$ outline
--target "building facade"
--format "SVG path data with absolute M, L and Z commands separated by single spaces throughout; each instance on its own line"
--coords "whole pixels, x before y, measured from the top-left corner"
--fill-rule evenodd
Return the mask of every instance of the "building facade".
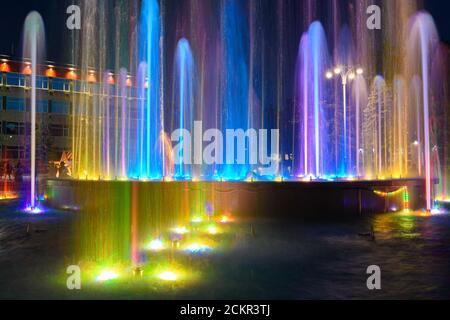
M 74 79 L 69 77 L 70 73 L 74 74 L 73 69 L 56 68 L 52 65 L 40 66 L 37 78 L 37 107 L 36 126 L 37 162 L 38 172 L 42 174 L 49 173 L 52 169 L 51 162 L 59 160 L 64 152 L 71 149 L 70 125 L 71 105 L 71 95 L 74 89 L 73 83 Z M 8 165 L 13 167 L 21 163 L 26 172 L 29 167 L 30 155 L 30 149 L 31 117 L 30 113 L 31 79 L 31 68 L 28 62 L 17 62 L 2 58 L 0 64 L 0 151 L 1 169 Z

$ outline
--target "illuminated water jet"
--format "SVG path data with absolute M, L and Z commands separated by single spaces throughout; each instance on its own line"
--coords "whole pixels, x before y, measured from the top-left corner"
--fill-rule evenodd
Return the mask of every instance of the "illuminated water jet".
M 43 20 L 39 13 L 35 11 L 29 13 L 25 20 L 24 27 L 24 32 L 23 47 L 24 59 L 31 61 L 31 97 L 30 101 L 31 105 L 30 111 L 31 117 L 31 132 L 30 139 L 31 151 L 30 149 L 31 157 L 31 166 L 30 197 L 29 201 L 30 205 L 30 211 L 34 210 L 36 206 L 36 100 L 37 94 L 36 81 L 38 70 L 37 70 L 39 61 L 42 59 L 45 51 L 45 32 Z

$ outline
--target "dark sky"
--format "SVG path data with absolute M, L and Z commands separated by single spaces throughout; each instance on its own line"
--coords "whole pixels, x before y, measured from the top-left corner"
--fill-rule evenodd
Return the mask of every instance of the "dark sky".
M 68 31 L 65 25 L 67 3 L 72 1 L 64 0 L 0 0 L 2 11 L 2 15 L 0 21 L 1 38 L 0 39 L 0 54 L 4 54 L 11 55 L 16 57 L 21 55 L 22 37 L 23 23 L 28 13 L 33 10 L 38 11 L 42 16 L 45 24 L 46 34 L 47 48 L 58 48 L 53 50 L 48 49 L 47 54 L 48 59 L 53 61 L 65 60 L 64 49 L 67 53 L 67 48 L 62 48 L 59 44 L 64 43 L 68 36 Z
M 2 9 L 2 16 L 0 20 L 0 30 L 2 30 L 0 41 L 0 54 L 12 55 L 17 57 L 21 55 L 21 43 L 23 23 L 26 16 L 31 10 L 36 10 L 42 14 L 46 27 L 47 49 L 47 57 L 49 61 L 63 62 L 67 62 L 69 55 L 69 48 L 60 45 L 66 44 L 70 32 L 65 28 L 66 8 L 73 0 L 0 0 L 0 6 Z M 425 9 L 429 11 L 433 16 L 435 20 L 442 40 L 450 44 L 450 19 L 447 17 L 450 12 L 450 1 L 446 0 L 424 0 Z M 395 1 L 404 1 L 402 0 L 392 0 Z

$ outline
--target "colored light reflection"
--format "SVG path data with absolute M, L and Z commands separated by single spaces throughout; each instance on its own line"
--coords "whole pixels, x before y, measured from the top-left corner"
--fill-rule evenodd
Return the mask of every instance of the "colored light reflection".
M 108 271 L 103 271 L 96 279 L 96 281 L 101 282 L 103 282 L 113 280 L 118 278 L 119 276 L 117 272 L 106 270 Z
M 434 208 L 431 210 L 431 214 L 434 215 L 441 215 L 446 213 L 445 210 L 444 210 L 440 208 Z
M 194 243 L 189 245 L 185 248 L 185 251 L 196 254 L 201 253 L 205 253 L 210 251 L 211 249 L 211 248 L 204 244 L 198 243 Z
M 16 199 L 19 197 L 15 194 L 11 193 L 4 193 L 6 194 L 1 194 L 0 196 L 0 200 L 11 200 Z

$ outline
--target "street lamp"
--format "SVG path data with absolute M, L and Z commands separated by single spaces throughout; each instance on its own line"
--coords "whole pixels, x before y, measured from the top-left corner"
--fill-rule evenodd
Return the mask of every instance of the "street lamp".
M 364 72 L 362 68 L 355 68 L 351 66 L 337 66 L 331 71 L 326 71 L 326 79 L 332 79 L 335 75 L 341 77 L 341 81 L 343 90 L 343 103 L 344 137 L 344 157 L 345 167 L 347 164 L 347 102 L 346 91 L 347 83 L 355 79 L 357 75 L 362 75 Z

